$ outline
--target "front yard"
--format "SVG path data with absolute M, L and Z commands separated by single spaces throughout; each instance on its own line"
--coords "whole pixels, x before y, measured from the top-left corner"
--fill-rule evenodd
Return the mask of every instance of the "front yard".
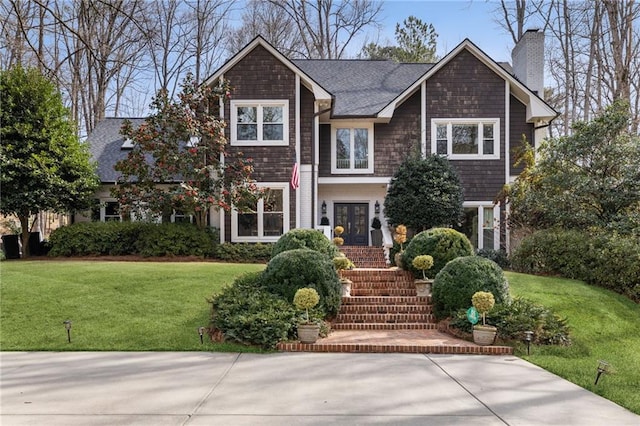
M 206 299 L 243 272 L 261 270 L 264 265 L 242 264 L 152 262 L 60 261 L 9 261 L 0 263 L 0 349 L 4 351 L 201 351 L 254 351 L 258 349 L 230 343 L 201 343 L 196 328 L 209 325 L 210 309 Z M 529 361 L 640 414 L 640 332 L 640 306 L 617 294 L 572 280 L 507 273 L 513 295 L 526 297 L 554 309 L 556 313 L 569 319 L 573 343 L 571 347 L 533 346 L 529 357 L 523 344 L 518 344 L 517 354 Z M 615 370 L 614 374 L 606 375 L 594 386 L 597 362 L 602 359 L 610 363 Z M 72 320 L 71 343 L 68 343 L 63 321 Z

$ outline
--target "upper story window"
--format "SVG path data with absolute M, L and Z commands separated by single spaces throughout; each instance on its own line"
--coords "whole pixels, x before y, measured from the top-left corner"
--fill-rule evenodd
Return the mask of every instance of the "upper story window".
M 332 173 L 336 174 L 345 173 L 373 173 L 374 169 L 373 164 L 373 143 L 374 137 L 372 124 L 353 123 L 349 124 L 345 123 L 337 123 L 332 125 L 332 141 L 331 145 L 332 157 Z
M 234 100 L 231 103 L 231 145 L 288 145 L 288 100 L 266 100 L 256 101 Z
M 454 159 L 500 159 L 499 149 L 500 145 L 499 137 L 500 133 L 500 119 L 432 119 L 432 152 Z

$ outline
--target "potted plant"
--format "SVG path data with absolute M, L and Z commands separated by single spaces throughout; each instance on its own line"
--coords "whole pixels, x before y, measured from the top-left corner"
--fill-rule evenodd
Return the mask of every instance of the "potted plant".
M 400 251 L 394 255 L 394 259 L 396 266 L 402 269 L 402 265 L 403 245 L 407 238 L 407 230 L 406 226 L 402 225 L 398 225 L 395 229 L 394 241 L 400 245 Z
M 303 320 L 298 323 L 297 331 L 299 339 L 301 343 L 315 343 L 319 335 L 320 325 L 316 322 L 311 320 L 309 314 L 309 309 L 315 307 L 319 302 L 319 296 L 316 290 L 312 288 L 302 288 L 297 290 L 294 296 L 293 303 L 297 309 L 303 310 L 305 313 Z
M 334 233 L 335 237 L 333 239 L 333 243 L 338 246 L 342 246 L 344 243 L 344 239 L 340 236 L 344 233 L 344 229 L 343 227 L 338 225 L 334 229 Z
M 416 256 L 412 262 L 413 267 L 417 269 L 422 271 L 422 279 L 418 279 L 414 280 L 414 284 L 416 288 L 417 295 L 421 297 L 426 297 L 430 295 L 432 286 L 433 280 L 427 278 L 425 272 L 425 271 L 433 267 L 434 263 L 433 257 L 429 255 L 420 255 Z
M 382 225 L 380 220 L 377 216 L 373 218 L 371 226 L 372 227 L 371 234 L 371 245 L 377 247 L 381 247 L 383 242 L 382 239 L 382 233 L 381 229 Z
M 342 271 L 346 269 L 352 269 L 355 265 L 341 252 L 340 255 L 333 258 L 333 263 L 335 268 L 338 272 L 341 284 L 342 284 L 342 297 L 350 297 L 352 281 L 348 279 L 343 277 Z
M 477 291 L 472 297 L 472 303 L 475 308 L 482 316 L 482 325 L 474 325 L 473 330 L 473 336 L 475 344 L 484 345 L 491 345 L 495 340 L 497 332 L 497 328 L 486 324 L 486 313 L 490 311 L 495 305 L 495 298 L 491 292 Z

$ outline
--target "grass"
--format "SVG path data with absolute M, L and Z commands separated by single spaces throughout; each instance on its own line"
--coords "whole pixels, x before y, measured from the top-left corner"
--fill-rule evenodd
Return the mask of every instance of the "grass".
M 258 351 L 254 348 L 232 343 L 200 343 L 197 327 L 210 325 L 210 307 L 206 299 L 242 273 L 263 269 L 263 265 L 241 264 L 220 264 L 204 262 L 175 263 L 165 262 L 44 261 L 4 261 L 0 265 L 0 350 L 7 351 L 233 351 L 239 352 Z M 67 337 L 63 322 L 66 318 L 72 320 L 71 343 L 67 343 Z
M 231 351 L 237 352 L 259 351 L 255 348 L 233 343 L 200 343 L 197 328 L 209 325 L 210 309 L 206 299 L 244 272 L 260 270 L 264 265 L 199 263 L 72 261 L 5 261 L 0 264 L 0 350 L 7 351 Z M 528 357 L 524 345 L 518 345 L 516 354 L 578 385 L 617 403 L 638 414 L 640 410 L 640 306 L 617 294 L 573 280 L 507 273 L 513 295 L 526 297 L 551 308 L 567 319 L 571 327 L 573 344 L 569 347 L 547 346 L 533 346 Z M 615 373 L 601 377 L 598 386 L 594 385 L 597 362 L 602 359 L 613 365 Z M 72 320 L 72 342 L 68 344 L 63 322 L 66 318 Z
M 588 390 L 615 402 L 640 415 L 640 333 L 638 329 L 640 322 L 640 306 L 628 299 L 605 289 L 587 285 L 579 281 L 550 277 L 541 277 L 507 272 L 512 294 L 528 298 L 553 309 L 556 313 L 567 318 L 571 329 L 572 345 L 567 347 L 551 346 L 531 346 L 531 355 L 527 357 L 525 347 L 520 345 L 516 354 L 529 361 Z M 603 375 L 599 380 L 598 385 L 594 385 L 598 360 L 606 360 L 613 368 L 613 374 Z

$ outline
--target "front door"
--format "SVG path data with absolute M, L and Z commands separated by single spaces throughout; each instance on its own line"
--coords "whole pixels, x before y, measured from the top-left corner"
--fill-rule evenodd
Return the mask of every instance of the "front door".
M 334 203 L 334 225 L 344 227 L 344 232 L 341 236 L 344 240 L 344 245 L 357 245 L 364 246 L 368 245 L 368 204 L 364 203 Z

